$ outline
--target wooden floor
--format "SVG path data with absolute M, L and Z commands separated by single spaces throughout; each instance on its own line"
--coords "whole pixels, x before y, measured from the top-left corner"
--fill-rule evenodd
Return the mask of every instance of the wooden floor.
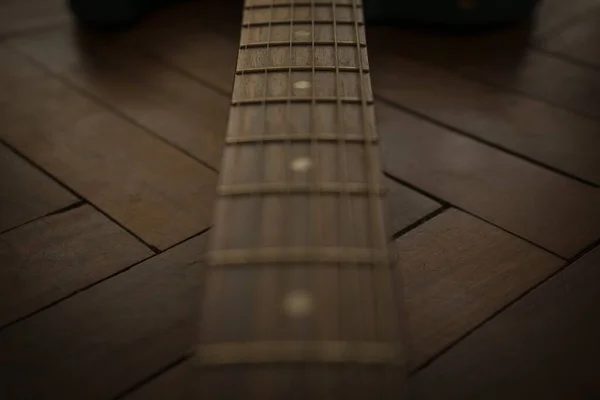
M 0 355 L 0 399 L 175 399 L 182 385 L 193 335 L 202 269 L 201 260 L 209 228 L 239 34 L 240 1 L 190 2 L 156 13 L 130 32 L 105 36 L 82 33 L 71 22 L 62 0 L 0 0 Z M 368 35 L 373 84 L 390 194 L 391 224 L 398 253 L 397 277 L 403 285 L 407 318 L 411 391 L 414 399 L 600 399 L 600 145 L 600 0 L 545 0 L 531 24 L 473 35 L 456 35 L 369 26 Z

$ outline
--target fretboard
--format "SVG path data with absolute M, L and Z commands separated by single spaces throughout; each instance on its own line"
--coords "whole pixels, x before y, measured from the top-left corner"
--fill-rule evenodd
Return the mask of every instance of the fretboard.
M 388 248 L 383 182 L 375 124 L 362 8 L 359 0 L 246 0 L 215 214 L 215 226 L 209 255 L 203 298 L 199 340 L 195 358 L 208 398 L 332 398 L 402 398 L 403 372 L 399 343 L 398 310 Z

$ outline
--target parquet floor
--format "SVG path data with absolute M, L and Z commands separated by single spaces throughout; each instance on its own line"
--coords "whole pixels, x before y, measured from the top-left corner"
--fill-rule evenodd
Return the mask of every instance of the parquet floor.
M 204 250 L 221 154 L 238 39 L 241 10 L 239 0 L 187 2 L 151 15 L 132 31 L 105 36 L 81 32 L 71 21 L 62 0 L 0 0 L 0 399 L 176 399 L 181 388 L 193 334 Z M 368 26 L 368 39 L 379 129 L 390 191 L 391 223 L 399 256 L 397 275 L 403 283 L 409 335 L 410 389 L 414 399 L 600 399 L 600 286 L 600 0 L 545 0 L 531 24 L 472 35 L 455 35 L 405 29 Z

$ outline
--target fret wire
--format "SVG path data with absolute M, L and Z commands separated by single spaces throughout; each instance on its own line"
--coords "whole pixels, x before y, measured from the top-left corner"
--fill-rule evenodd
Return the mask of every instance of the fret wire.
M 380 365 L 394 367 L 398 366 L 398 350 L 394 343 L 383 342 L 347 341 L 254 341 L 252 342 L 228 342 L 214 343 L 198 346 L 196 350 L 197 356 L 192 361 L 195 365 L 207 366 L 253 364 L 280 363 L 308 363 Z
M 239 75 L 243 74 L 247 74 L 273 72 L 278 72 L 299 71 L 311 71 L 314 67 L 308 66 L 300 66 L 290 65 L 288 66 L 281 66 L 259 67 L 246 68 L 235 72 Z M 331 72 L 335 71 L 335 66 L 315 66 L 314 69 L 317 71 Z M 339 71 L 344 72 L 360 72 L 360 69 L 357 67 L 343 66 L 345 67 L 339 67 Z M 363 72 L 368 72 L 368 69 L 363 69 Z
M 307 6 L 320 7 L 324 8 L 330 6 L 326 3 L 313 3 L 312 1 L 306 2 L 308 1 L 302 1 L 295 3 L 294 0 L 291 0 L 291 3 L 281 3 L 273 4 L 273 7 L 280 8 L 287 7 L 291 5 L 300 6 Z M 272 4 L 259 4 L 257 5 L 245 6 L 243 10 L 251 10 L 268 8 Z M 351 3 L 337 3 L 337 7 L 350 8 L 353 6 Z M 358 7 L 362 7 L 359 4 Z
M 252 48 L 261 48 L 266 46 L 266 42 L 252 42 L 240 46 L 241 49 Z M 357 44 L 353 41 L 338 41 L 338 46 L 345 47 L 353 47 Z M 286 41 L 278 41 L 270 43 L 270 47 L 280 47 L 287 46 L 290 44 Z M 319 46 L 333 46 L 335 41 L 321 41 L 319 42 L 315 42 L 314 45 Z M 303 41 L 297 40 L 292 43 L 296 46 L 301 46 L 305 45 L 308 46 L 312 45 L 311 41 Z M 366 43 L 358 43 L 362 48 L 366 47 Z
M 292 99 L 288 97 L 270 97 L 266 99 L 262 98 L 239 99 L 233 100 L 231 104 L 232 106 L 256 104 L 262 105 L 264 101 L 269 104 L 278 103 L 286 103 L 288 100 L 292 103 L 309 103 L 313 101 L 312 97 L 302 97 L 299 96 Z M 318 103 L 337 103 L 337 102 L 353 104 L 362 104 L 360 97 L 349 97 L 341 98 L 334 96 L 332 97 L 319 97 L 313 100 Z M 372 104 L 374 100 L 367 100 L 367 104 Z
M 316 193 L 320 192 L 328 194 L 336 194 L 341 196 L 345 194 L 352 195 L 362 195 L 371 194 L 380 196 L 385 194 L 385 189 L 381 187 L 376 187 L 368 184 L 360 183 L 338 182 L 339 183 L 329 182 L 323 182 L 317 185 L 309 184 L 295 184 L 277 183 L 220 185 L 217 190 L 221 196 L 240 196 L 260 194 L 270 194 L 275 195 Z
M 250 135 L 240 136 L 226 137 L 225 141 L 226 145 L 236 145 L 269 142 L 284 142 L 289 140 L 291 142 L 310 142 L 314 141 L 315 143 L 328 142 L 339 142 L 339 135 L 332 133 L 316 133 L 314 134 L 310 133 L 296 133 L 291 135 L 285 134 Z M 378 137 L 374 135 L 370 137 L 364 136 L 357 134 L 348 134 L 346 137 L 347 142 L 352 143 L 378 143 Z M 310 124 L 314 124 L 312 120 Z
M 369 247 L 363 248 L 352 248 L 340 246 L 336 247 L 322 247 L 294 246 L 296 247 L 262 248 L 244 248 L 210 251 L 206 256 L 214 267 L 250 266 L 252 268 L 274 264 L 279 265 L 301 265 L 307 268 L 318 268 L 325 264 L 332 264 L 345 269 L 365 264 L 381 267 L 387 259 L 387 253 L 383 251 L 376 251 Z
M 290 20 L 275 20 L 277 21 L 251 22 L 242 23 L 242 27 L 248 28 L 251 27 L 262 27 L 280 25 L 289 25 Z M 360 26 L 364 26 L 364 22 L 360 21 L 348 21 L 342 20 L 340 21 L 336 21 L 337 25 L 349 25 L 353 26 L 356 22 Z M 333 22 L 333 20 L 318 20 L 313 23 L 320 25 L 331 25 Z M 306 20 L 300 20 L 295 22 L 304 23 L 309 23 L 312 21 Z

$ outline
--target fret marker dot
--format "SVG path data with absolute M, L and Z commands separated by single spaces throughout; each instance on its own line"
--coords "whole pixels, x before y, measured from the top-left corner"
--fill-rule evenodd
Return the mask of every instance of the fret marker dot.
M 309 158 L 305 157 L 299 157 L 295 159 L 294 159 L 291 164 L 291 168 L 293 171 L 300 172 L 304 172 L 308 170 L 312 165 L 312 161 Z
M 310 34 L 308 31 L 303 30 L 299 30 L 295 32 L 295 36 L 299 38 L 305 38 L 311 35 Z
M 301 80 L 303 81 L 298 81 L 294 83 L 294 87 L 297 89 L 307 89 L 311 87 L 311 83 L 307 81 Z
M 313 296 L 309 292 L 302 290 L 296 290 L 288 293 L 285 297 L 283 301 L 283 307 L 285 312 L 288 316 L 293 317 L 299 318 L 308 316 L 312 311 L 314 307 L 314 303 Z

